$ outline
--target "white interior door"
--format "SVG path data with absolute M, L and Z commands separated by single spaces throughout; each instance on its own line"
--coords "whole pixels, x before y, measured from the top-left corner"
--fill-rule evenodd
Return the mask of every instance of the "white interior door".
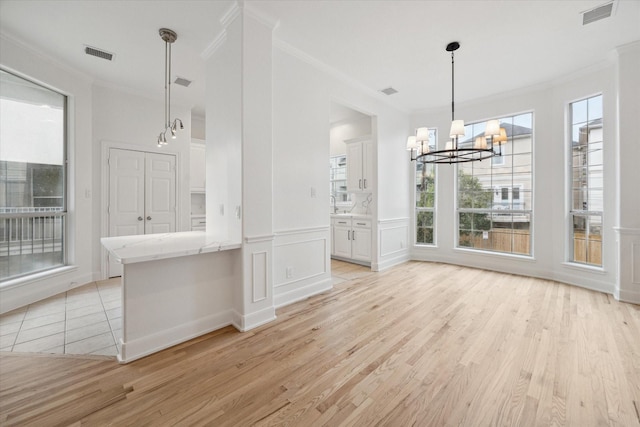
M 175 167 L 176 159 L 174 155 L 162 154 L 112 148 L 109 152 L 109 237 L 117 236 L 172 232 L 176 232 L 176 172 Z M 108 260 L 108 269 L 109 277 L 122 275 L 122 264 Z
M 146 153 L 145 205 L 145 234 L 176 232 L 176 191 L 175 156 L 171 155 L 152 153 Z

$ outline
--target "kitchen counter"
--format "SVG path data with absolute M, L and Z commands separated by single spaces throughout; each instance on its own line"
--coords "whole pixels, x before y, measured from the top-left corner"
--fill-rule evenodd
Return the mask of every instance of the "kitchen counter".
M 237 267 L 242 245 L 238 242 L 221 242 L 202 231 L 185 232 L 101 238 L 101 242 L 113 259 L 123 264 L 122 283 L 122 334 L 119 338 L 119 352 L 117 358 L 120 363 L 127 363 L 166 348 L 231 324 L 236 325 L 233 296 L 241 281 L 241 272 Z
M 348 213 L 337 213 L 335 214 L 330 214 L 331 218 L 348 218 L 367 219 L 371 219 L 373 215 L 369 214 Z
M 225 242 L 217 241 L 203 231 L 192 231 L 186 232 L 112 237 L 101 238 L 101 243 L 110 254 L 114 260 L 123 264 L 127 264 L 172 258 L 240 248 L 241 243 Z

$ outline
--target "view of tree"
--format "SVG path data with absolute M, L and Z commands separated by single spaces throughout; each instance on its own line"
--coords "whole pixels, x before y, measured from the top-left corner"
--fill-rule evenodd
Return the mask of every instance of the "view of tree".
M 435 171 L 433 165 L 422 164 L 418 164 L 418 168 L 422 170 L 417 171 L 420 175 L 420 183 L 417 189 L 416 208 L 433 208 L 435 201 Z M 416 214 L 416 242 L 420 244 L 431 244 L 434 242 L 433 223 L 433 211 L 422 211 L 418 210 Z
M 491 189 L 485 189 L 478 179 L 459 170 L 458 177 L 458 207 L 464 209 L 490 209 L 491 207 L 493 198 Z M 484 231 L 489 231 L 491 228 L 491 219 L 488 213 L 463 212 L 459 214 L 459 225 L 460 233 L 459 242 L 460 246 L 473 246 L 472 236 L 473 232 Z

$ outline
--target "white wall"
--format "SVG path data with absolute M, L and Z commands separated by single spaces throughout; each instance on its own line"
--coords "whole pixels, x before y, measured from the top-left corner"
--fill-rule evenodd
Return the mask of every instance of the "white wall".
M 374 160 L 377 164 L 376 186 L 373 211 L 374 270 L 381 258 L 378 248 L 378 222 L 391 219 L 404 218 L 406 231 L 409 204 L 408 171 L 404 147 L 409 126 L 409 120 L 407 115 L 390 107 L 372 94 L 351 86 L 325 66 L 281 42 L 276 42 L 273 57 L 273 220 L 276 237 L 274 243 L 274 291 L 277 305 L 282 305 L 330 286 L 330 252 L 329 201 L 330 111 L 332 101 L 372 116 L 371 133 L 376 145 Z M 403 259 L 408 259 L 407 233 L 396 233 L 397 246 L 404 246 Z M 292 277 L 286 277 L 285 271 L 292 268 Z M 312 188 L 317 196 L 312 197 Z
M 330 156 L 342 155 L 346 154 L 346 147 L 343 141 L 363 136 L 371 135 L 371 123 L 372 121 L 370 117 L 363 117 L 359 119 L 344 120 L 339 122 L 335 122 L 330 125 L 329 139 L 330 147 Z
M 472 122 L 528 111 L 534 111 L 534 199 L 532 233 L 533 243 L 533 257 L 529 258 L 456 249 L 455 216 L 455 166 L 446 164 L 437 166 L 437 247 L 414 247 L 411 258 L 445 262 L 551 279 L 612 293 L 615 281 L 615 235 L 613 229 L 617 211 L 615 200 L 615 131 L 616 113 L 613 63 L 605 63 L 596 65 L 593 69 L 546 84 L 456 106 L 456 118 Z M 566 198 L 568 182 L 566 167 L 569 155 L 565 139 L 566 110 L 570 102 L 597 94 L 602 92 L 604 100 L 604 165 L 605 171 L 604 184 L 603 269 L 580 267 L 566 263 L 568 250 L 567 208 Z M 450 112 L 446 107 L 439 110 L 421 112 L 412 116 L 412 127 L 424 126 L 437 127 L 443 136 L 450 126 Z M 441 136 L 440 144 L 442 149 L 445 141 Z
M 3 68 L 47 86 L 68 96 L 68 156 L 69 160 L 68 181 L 68 259 L 71 267 L 57 273 L 42 274 L 35 278 L 5 282 L 0 289 L 0 314 L 32 302 L 84 284 L 97 278 L 99 274 L 98 267 L 92 262 L 95 249 L 94 240 L 98 238 L 92 234 L 95 221 L 92 200 L 97 193 L 91 193 L 91 168 L 92 150 L 92 96 L 90 79 L 21 43 L 0 35 L 0 63 Z

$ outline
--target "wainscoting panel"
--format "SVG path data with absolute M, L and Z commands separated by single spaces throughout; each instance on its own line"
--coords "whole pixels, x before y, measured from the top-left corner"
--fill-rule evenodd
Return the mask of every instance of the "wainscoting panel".
M 252 302 L 255 303 L 266 299 L 267 295 L 268 273 L 267 256 L 267 252 L 257 252 L 252 254 L 252 280 L 253 298 Z
M 274 271 L 273 275 L 274 285 L 274 303 L 276 307 L 280 307 L 327 290 L 331 288 L 330 255 L 330 231 L 329 226 L 280 231 L 276 233 L 274 244 Z
M 409 235 L 409 218 L 397 218 L 395 219 L 380 220 L 378 223 L 379 243 L 379 255 L 377 265 L 372 266 L 375 271 L 379 271 L 404 262 L 409 260 L 409 249 L 408 245 Z

